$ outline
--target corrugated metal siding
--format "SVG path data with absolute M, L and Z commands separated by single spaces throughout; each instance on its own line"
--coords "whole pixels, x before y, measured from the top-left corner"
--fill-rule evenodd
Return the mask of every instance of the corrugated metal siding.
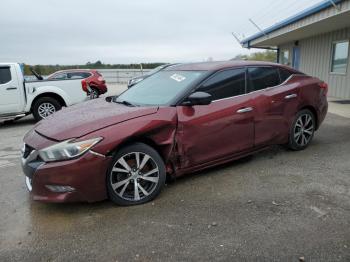
M 328 8 L 315 14 L 309 16 L 292 24 L 289 25 L 270 33 L 269 34 L 269 38 L 273 38 L 277 36 L 282 35 L 295 30 L 314 23 L 320 21 L 324 19 L 338 14 L 338 12 L 334 7 L 330 7 Z M 346 0 L 337 5 L 341 8 L 341 12 L 343 12 L 350 9 L 350 0 Z M 251 40 L 251 45 L 256 45 L 260 42 L 267 38 L 263 36 L 261 37 L 256 39 L 252 41 Z
M 300 70 L 310 75 L 316 76 L 329 84 L 329 93 L 331 96 L 350 99 L 350 73 L 349 58 L 348 61 L 347 75 L 334 74 L 330 72 L 331 70 L 332 43 L 341 40 L 350 40 L 350 28 L 344 29 L 298 41 L 299 43 L 301 53 Z M 293 43 L 285 45 L 292 49 Z M 285 46 L 281 46 L 282 49 Z

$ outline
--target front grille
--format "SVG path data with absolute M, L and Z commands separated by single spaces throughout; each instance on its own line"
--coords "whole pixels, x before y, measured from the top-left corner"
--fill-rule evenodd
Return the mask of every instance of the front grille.
M 22 155 L 24 159 L 26 159 L 34 149 L 35 148 L 33 148 L 26 144 L 24 144 L 24 147 L 22 151 Z

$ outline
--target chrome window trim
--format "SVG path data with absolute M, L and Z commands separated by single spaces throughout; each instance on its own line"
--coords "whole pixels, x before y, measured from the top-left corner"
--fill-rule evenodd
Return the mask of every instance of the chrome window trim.
M 291 74 L 285 81 L 280 84 L 276 86 L 268 87 L 263 89 L 257 90 L 244 94 L 236 96 L 234 96 L 226 98 L 215 100 L 212 101 L 212 103 L 215 103 L 216 102 L 225 100 L 234 98 L 243 96 L 251 94 L 257 92 L 265 91 L 282 86 L 283 85 L 291 79 L 292 77 L 297 76 L 303 76 L 303 74 Z

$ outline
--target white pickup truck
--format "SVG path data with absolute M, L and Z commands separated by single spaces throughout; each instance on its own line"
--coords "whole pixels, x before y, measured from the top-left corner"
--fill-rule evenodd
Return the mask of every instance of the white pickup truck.
M 86 91 L 87 89 L 85 80 L 81 79 L 63 80 L 49 80 L 25 81 L 20 65 L 17 63 L 0 63 L 0 121 L 15 120 L 25 116 L 29 114 L 33 114 L 35 119 L 38 121 L 46 117 L 59 110 L 64 106 L 69 106 L 89 99 Z

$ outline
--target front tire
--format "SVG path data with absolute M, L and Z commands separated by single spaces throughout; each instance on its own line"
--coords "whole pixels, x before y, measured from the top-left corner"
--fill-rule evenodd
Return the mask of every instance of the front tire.
M 314 115 L 310 110 L 306 109 L 299 111 L 296 115 L 295 119 L 292 124 L 290 130 L 288 147 L 293 150 L 302 150 L 306 148 L 311 142 L 313 138 L 316 126 L 315 116 Z
M 39 121 L 51 115 L 62 108 L 62 105 L 55 99 L 51 97 L 42 97 L 35 101 L 35 102 L 32 109 L 32 112 L 36 121 Z
M 153 200 L 160 192 L 164 186 L 166 178 L 166 170 L 164 162 L 158 152 L 148 145 L 141 143 L 136 143 L 123 148 L 115 154 L 114 158 L 108 171 L 106 181 L 109 198 L 116 204 L 124 206 L 141 204 Z

